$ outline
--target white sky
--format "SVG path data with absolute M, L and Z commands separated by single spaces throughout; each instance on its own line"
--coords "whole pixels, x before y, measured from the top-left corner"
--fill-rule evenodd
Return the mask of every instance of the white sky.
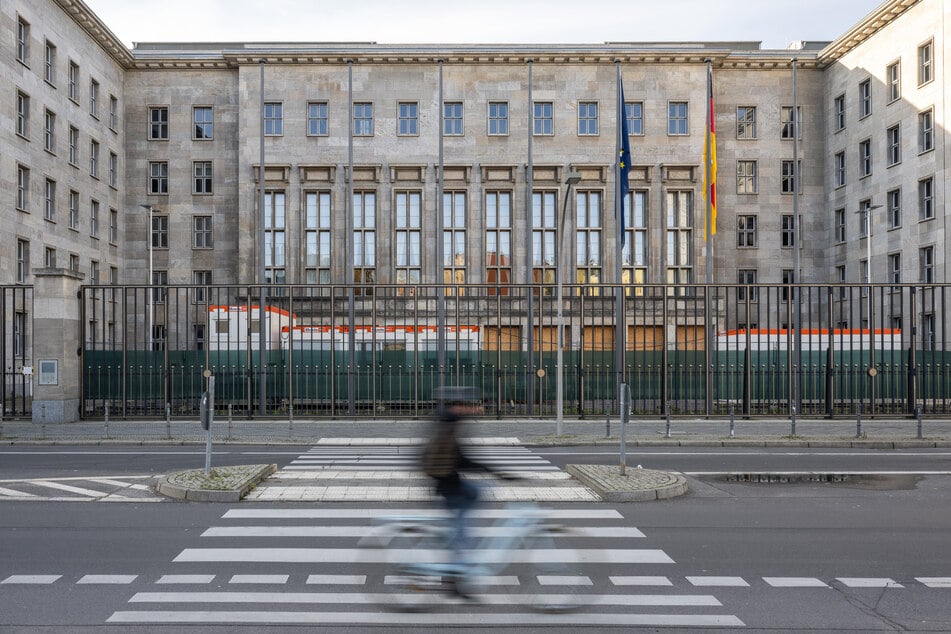
M 793 40 L 834 40 L 880 4 L 882 0 L 456 0 L 234 0 L 160 0 L 156 3 L 131 0 L 84 0 L 103 21 L 129 47 L 134 42 L 298 41 L 309 42 L 374 41 L 380 43 L 597 43 L 609 41 L 763 41 L 763 48 L 784 48 Z

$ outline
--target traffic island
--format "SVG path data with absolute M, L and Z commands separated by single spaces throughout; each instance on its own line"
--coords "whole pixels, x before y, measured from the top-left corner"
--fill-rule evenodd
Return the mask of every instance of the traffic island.
M 203 469 L 194 469 L 172 473 L 162 478 L 156 486 L 157 492 L 169 497 L 191 501 L 214 502 L 238 502 L 260 482 L 278 470 L 276 464 L 258 464 L 217 467 L 211 469 L 208 475 Z
M 670 498 L 685 494 L 688 488 L 686 478 L 679 474 L 648 469 L 627 467 L 623 476 L 618 465 L 577 465 L 569 464 L 566 469 L 570 475 L 591 489 L 607 502 L 630 502 L 647 501 Z

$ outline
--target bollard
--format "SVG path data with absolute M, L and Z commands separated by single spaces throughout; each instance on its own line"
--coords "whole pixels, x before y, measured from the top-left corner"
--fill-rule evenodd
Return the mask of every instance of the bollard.
M 796 436 L 796 406 L 794 403 L 791 407 L 791 436 Z
M 666 426 L 665 437 L 669 439 L 671 436 L 670 408 L 670 404 L 668 400 L 666 403 Z
M 730 440 L 735 438 L 735 418 L 734 414 L 735 406 L 731 401 L 729 409 L 729 436 Z
M 861 426 L 862 406 L 859 402 L 857 406 L 856 423 L 856 439 L 861 438 Z
M 110 405 L 107 401 L 104 406 L 104 434 L 106 439 L 109 439 L 109 423 L 110 409 Z
M 293 413 L 293 406 L 291 403 L 288 407 L 289 419 L 289 435 L 293 435 L 293 424 L 294 420 Z
M 233 404 L 229 403 L 227 408 L 228 414 L 228 440 L 232 440 L 232 422 L 233 408 Z
M 610 416 L 606 416 L 605 422 L 606 424 L 606 438 L 610 438 L 611 434 L 610 420 Z
M 166 403 L 165 412 L 166 425 L 166 429 L 167 439 L 171 439 L 171 433 L 170 418 L 171 414 L 170 407 L 170 403 Z
M 922 430 L 922 407 L 918 406 L 916 409 L 917 423 L 917 439 L 923 439 Z

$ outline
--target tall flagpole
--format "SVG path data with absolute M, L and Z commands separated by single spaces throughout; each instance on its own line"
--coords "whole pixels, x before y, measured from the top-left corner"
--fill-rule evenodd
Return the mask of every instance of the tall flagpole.
M 266 211 L 265 206 L 266 202 L 265 185 L 266 180 L 265 159 L 265 86 L 264 82 L 265 74 L 265 61 L 262 57 L 260 61 L 260 114 L 259 183 L 259 216 L 260 228 L 259 243 L 260 247 L 259 264 L 259 334 L 259 415 L 263 417 L 266 413 L 266 399 L 267 395 L 266 386 L 265 341 L 268 331 L 265 324 L 265 306 L 266 296 L 265 292 L 266 272 L 265 250 L 266 244 L 265 228 L 267 224 L 265 218 Z
M 793 130 L 793 173 L 794 177 L 793 206 L 793 270 L 792 283 L 794 347 L 796 369 L 793 375 L 793 389 L 791 401 L 794 408 L 792 421 L 795 421 L 795 416 L 801 409 L 800 381 L 802 368 L 800 314 L 801 305 L 800 282 L 800 240 L 799 197 L 801 189 L 801 176 L 799 168 L 799 123 L 798 100 L 797 71 L 798 62 L 797 58 L 792 58 L 792 80 L 793 102 L 792 112 Z M 869 232 L 867 240 L 872 240 Z
M 438 160 L 437 195 L 436 208 L 437 212 L 435 249 L 436 271 L 435 280 L 436 284 L 437 332 L 437 383 L 438 387 L 446 386 L 446 344 L 445 321 L 445 296 L 446 292 L 444 270 L 445 247 L 444 243 L 445 235 L 444 174 L 444 142 L 443 83 L 443 59 L 438 59 L 438 89 L 439 113 Z
M 615 247 L 615 289 L 616 305 L 615 328 L 615 367 L 617 378 L 617 400 L 621 424 L 620 439 L 620 473 L 624 476 L 626 469 L 625 442 L 626 438 L 626 424 L 630 407 L 628 402 L 627 387 L 625 380 L 624 358 L 626 329 L 624 303 L 625 296 L 622 281 L 623 222 L 622 177 L 627 178 L 627 170 L 622 170 L 621 155 L 624 141 L 622 124 L 625 116 L 622 94 L 620 60 L 616 58 L 616 137 L 615 160 L 615 194 L 614 198 L 616 230 Z
M 705 322 L 706 326 L 705 359 L 705 413 L 708 418 L 712 414 L 713 398 L 712 346 L 714 341 L 713 306 L 712 298 L 713 288 L 713 235 L 715 231 L 713 211 L 714 204 L 713 143 L 714 115 L 712 73 L 712 59 L 706 58 L 706 74 L 707 96 L 706 102 L 705 159 L 704 197 L 706 201 L 705 222 L 705 280 L 707 286 L 705 290 Z
M 527 281 L 531 284 L 533 280 L 533 165 L 532 149 L 533 131 L 530 126 L 527 132 L 527 151 L 525 208 L 526 236 L 525 240 Z M 534 289 L 526 286 L 528 290 L 526 300 L 527 313 L 526 324 L 527 364 L 526 389 L 527 415 L 532 416 L 534 412 L 534 384 L 535 378 L 534 355 Z M 532 111 L 533 60 L 529 59 L 527 63 L 528 76 L 527 80 L 528 88 L 529 113 Z M 539 279 L 539 290 L 544 280 Z
M 348 168 L 347 191 L 348 200 L 346 206 L 347 215 L 346 228 L 346 262 L 348 298 L 348 411 L 352 417 L 355 413 L 356 356 L 355 351 L 356 344 L 354 323 L 355 319 L 355 289 L 354 240 L 355 216 L 353 183 L 354 179 L 353 136 L 353 59 L 348 59 Z

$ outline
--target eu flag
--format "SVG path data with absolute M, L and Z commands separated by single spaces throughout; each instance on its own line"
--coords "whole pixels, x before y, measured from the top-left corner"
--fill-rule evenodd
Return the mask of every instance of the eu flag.
M 625 240 L 625 225 L 624 202 L 629 192 L 629 176 L 631 161 L 626 105 L 624 100 L 623 83 L 620 84 L 620 143 L 618 150 L 618 177 L 620 181 L 619 221 L 620 237 L 622 248 Z

